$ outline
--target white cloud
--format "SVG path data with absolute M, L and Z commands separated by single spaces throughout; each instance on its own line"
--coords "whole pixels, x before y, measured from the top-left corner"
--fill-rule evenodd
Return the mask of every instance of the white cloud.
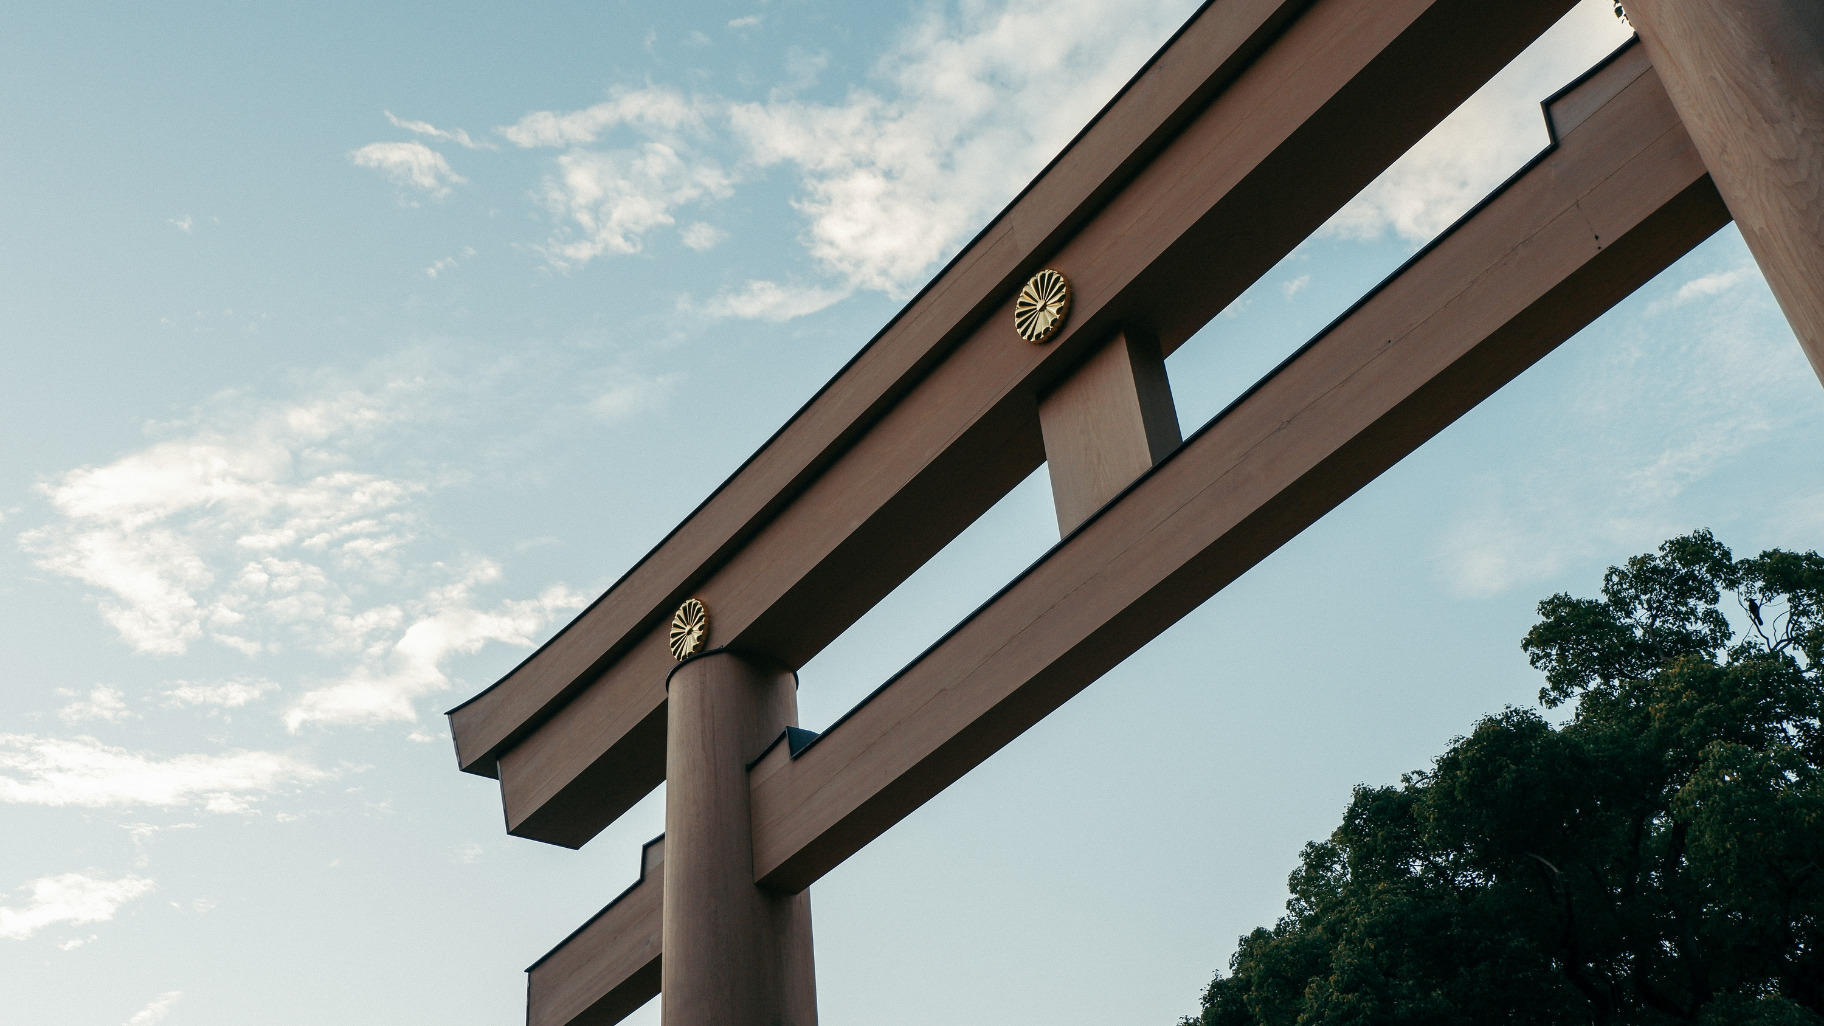
M 275 792 L 325 779 L 328 774 L 293 756 L 277 752 L 233 750 L 217 755 L 192 754 L 163 758 L 106 745 L 89 736 L 64 739 L 0 733 L 0 802 L 57 807 L 198 807 L 217 813 L 250 812 L 253 802 Z
M 696 222 L 687 226 L 680 234 L 681 240 L 685 246 L 695 251 L 702 252 L 710 250 L 726 238 L 726 233 L 709 224 L 702 222 Z
M 424 269 L 425 276 L 434 279 L 458 267 L 462 259 L 470 258 L 476 255 L 476 249 L 471 246 L 464 246 L 460 254 L 460 259 L 456 256 L 449 256 L 438 259 Z
M 350 469 L 342 448 L 397 416 L 399 397 L 382 388 L 376 394 L 355 390 L 229 417 L 185 436 L 158 443 L 107 465 L 78 469 L 38 488 L 62 519 L 24 533 L 20 541 L 42 567 L 102 589 L 101 613 L 129 644 L 145 653 L 178 654 L 205 637 L 251 655 L 260 651 L 286 626 L 323 627 L 368 632 L 385 626 L 353 609 L 351 597 L 332 584 L 328 569 L 386 571 L 395 550 L 413 537 L 412 518 L 401 508 L 424 487 Z
M 844 298 L 849 292 L 843 290 L 787 285 L 765 280 L 750 280 L 738 289 L 718 294 L 704 305 L 704 312 L 713 317 L 763 320 L 781 322 L 822 310 Z
M 277 688 L 276 683 L 266 680 L 236 680 L 212 685 L 194 684 L 181 681 L 174 682 L 175 686 L 163 692 L 175 705 L 208 706 L 224 709 L 238 708 L 259 699 Z
M 466 179 L 455 173 L 443 156 L 420 142 L 378 142 L 369 144 L 351 152 L 350 159 L 358 166 L 376 170 L 394 184 L 423 191 L 438 199 L 447 198 L 453 185 L 464 183 Z
M 1310 285 L 1311 274 L 1305 274 L 1285 283 L 1281 287 L 1282 294 L 1289 300 L 1293 298 Z
M 677 380 L 675 376 L 647 377 L 624 372 L 617 381 L 590 402 L 591 412 L 602 421 L 612 423 L 658 409 L 669 394 Z
M 1538 104 L 1626 40 L 1631 32 L 1615 18 L 1609 0 L 1585 0 L 1390 167 L 1325 225 L 1324 234 L 1367 240 L 1390 232 L 1409 241 L 1424 242 L 1441 232 L 1544 147 L 1548 139 Z
M 471 138 L 466 131 L 459 129 L 448 131 L 439 129 L 425 121 L 401 119 L 387 110 L 384 115 L 394 126 L 435 139 L 454 142 L 468 149 L 482 149 L 493 150 L 498 148 L 493 144 L 484 141 L 479 142 Z
M 703 127 L 704 112 L 696 101 L 673 89 L 662 87 L 637 88 L 618 88 L 611 91 L 610 99 L 580 110 L 564 113 L 541 111 L 527 114 L 513 125 L 495 130 L 521 148 L 575 146 L 591 143 L 609 129 L 622 126 L 667 132 Z
M 732 29 L 742 29 L 756 26 L 760 23 L 762 19 L 761 15 L 754 14 L 733 19 L 728 22 L 727 26 Z
M 154 881 L 131 874 L 116 880 L 100 879 L 77 873 L 66 873 L 32 880 L 21 890 L 29 890 L 28 900 L 20 907 L 0 906 L 0 938 L 22 940 L 47 927 L 62 923 L 81 924 L 109 921 L 121 906 L 154 890 Z
M 186 234 L 192 233 L 194 225 L 193 218 L 189 215 L 185 215 L 180 218 L 173 218 L 167 219 L 167 223 L 171 224 Z
M 573 149 L 557 158 L 557 171 L 544 185 L 544 204 L 566 227 L 542 248 L 556 267 L 578 266 L 608 251 L 628 254 L 640 252 L 646 231 L 675 223 L 674 211 L 682 206 L 709 198 L 725 198 L 733 193 L 734 178 L 711 159 L 695 157 L 675 144 L 653 140 L 635 148 L 604 152 Z
M 152 1026 L 164 1020 L 182 995 L 182 991 L 170 991 L 156 997 L 141 1010 L 125 1021 L 124 1026 Z
M 588 599 L 561 585 L 551 586 L 535 599 L 503 602 L 490 612 L 472 607 L 470 593 L 473 585 L 499 578 L 498 566 L 483 563 L 465 579 L 437 591 L 419 604 L 420 612 L 394 643 L 370 647 L 358 669 L 341 681 L 303 694 L 283 715 L 287 728 L 295 732 L 307 724 L 342 724 L 416 720 L 414 700 L 450 686 L 442 665 L 451 655 L 476 652 L 490 640 L 530 647 L 535 633 L 561 613 L 579 609 Z
M 1672 301 L 1673 305 L 1683 305 L 1698 299 L 1712 297 L 1758 277 L 1758 269 L 1751 267 L 1742 268 L 1705 275 L 1687 282 L 1678 289 Z
M 860 287 L 903 295 L 1023 186 L 1144 61 L 1192 9 L 1191 0 L 1156 0 L 1142 5 L 1100 0 L 1060 7 L 1031 0 L 1017 0 L 1004 6 L 970 5 L 953 17 L 938 11 L 918 22 L 875 67 L 876 88 L 855 90 L 841 104 L 810 103 L 791 99 L 792 87 L 809 83 L 822 59 L 793 53 L 789 84 L 765 101 L 732 105 L 659 86 L 616 89 L 606 101 L 572 112 L 537 111 L 497 131 L 520 147 L 564 147 L 541 197 L 563 227 L 542 249 L 554 265 L 573 268 L 608 252 L 637 253 L 645 232 L 672 223 L 683 206 L 723 198 L 753 169 L 784 165 L 795 171 L 801 192 L 793 204 L 809 220 L 803 241 L 818 267 L 837 280 L 830 288 L 789 290 L 769 282 L 718 299 L 718 315 L 786 319 L 819 309 Z M 619 128 L 642 140 L 635 145 L 606 150 L 586 149 Z M 709 239 L 693 226 L 683 240 L 695 248 Z
M 228 397 L 183 425 L 159 430 L 172 436 L 107 464 L 70 471 L 39 486 L 56 516 L 19 537 L 39 566 L 91 586 L 103 619 L 137 652 L 179 656 L 200 643 L 215 643 L 252 659 L 285 658 L 286 674 L 315 684 L 284 707 L 287 725 L 411 718 L 411 700 L 448 686 L 444 661 L 495 640 L 523 646 L 555 615 L 582 605 L 582 597 L 559 585 L 523 601 L 482 600 L 477 590 L 499 580 L 496 564 L 458 551 L 443 559 L 428 551 L 416 505 L 431 489 L 424 481 L 365 469 L 388 447 L 422 452 L 421 440 L 394 447 L 397 434 L 423 430 L 427 419 L 452 417 L 453 388 L 480 388 L 487 375 L 443 376 L 416 360 L 381 368 L 385 381 L 364 386 L 336 385 L 296 401 L 259 403 Z M 209 685 L 181 682 L 164 693 L 171 703 L 228 710 L 273 691 L 272 683 L 251 676 Z M 609 420 L 658 403 L 671 382 L 628 373 L 593 405 L 572 412 Z M 70 716 L 107 711 L 93 699 L 70 710 Z
M 555 267 L 576 268 L 607 252 L 629 254 L 641 251 L 646 232 L 675 223 L 675 211 L 687 205 L 730 196 L 737 177 L 702 149 L 710 139 L 708 118 L 715 115 L 719 105 L 664 87 L 613 89 L 608 100 L 571 112 L 538 111 L 496 131 L 518 146 L 564 148 L 542 186 L 540 197 L 560 228 L 540 249 Z M 599 150 L 583 148 L 621 127 L 640 137 L 632 146 Z M 702 224 L 685 231 L 686 244 L 699 249 L 715 242 L 714 229 Z
M 97 685 L 86 697 L 66 705 L 58 711 L 59 718 L 68 723 L 98 720 L 109 722 L 121 722 L 131 715 L 125 704 L 123 693 L 118 689 Z
M 879 89 L 858 89 L 839 105 L 784 100 L 735 105 L 731 124 L 761 165 L 788 164 L 796 168 L 804 191 L 794 205 L 810 220 L 805 244 L 820 265 L 852 286 L 903 295 L 1020 189 L 1118 89 L 1192 9 L 1190 4 L 1170 1 L 1141 4 L 1103 0 L 1061 6 L 1029 0 L 997 6 L 969 5 L 953 18 L 935 12 L 916 24 L 875 68 Z

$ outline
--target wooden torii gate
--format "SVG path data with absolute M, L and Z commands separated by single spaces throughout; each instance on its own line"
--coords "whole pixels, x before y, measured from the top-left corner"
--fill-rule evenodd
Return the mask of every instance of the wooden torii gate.
M 807 887 L 1734 218 L 1814 366 L 1824 377 L 1824 5 L 1815 0 L 1623 0 L 1639 37 L 1547 101 L 1548 150 L 1210 422 L 1181 441 L 1162 361 L 1574 5 L 1567 0 L 1210 0 L 1026 189 L 780 431 L 606 594 L 501 681 L 449 713 L 461 769 L 498 777 L 509 833 L 577 848 L 666 780 L 666 834 L 644 848 L 641 880 L 528 970 L 530 1026 L 607 1026 L 663 991 L 665 1026 L 808 1026 L 816 1017 Z M 795 671 L 1042 463 L 1048 463 L 1062 538 L 1049 552 L 821 736 L 795 727 Z

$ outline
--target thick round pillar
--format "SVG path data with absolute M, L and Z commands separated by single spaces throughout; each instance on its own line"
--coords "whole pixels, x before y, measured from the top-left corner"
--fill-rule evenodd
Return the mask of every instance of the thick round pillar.
M 1622 0 L 1671 99 L 1756 260 L 1819 377 L 1824 380 L 1824 3 L 1819 0 Z
M 814 1026 L 816 1019 L 808 892 L 782 896 L 763 891 L 754 884 L 748 764 L 796 718 L 795 679 L 791 672 L 765 669 L 730 653 L 717 651 L 698 656 L 676 667 L 668 681 L 665 862 L 661 974 L 662 1026 Z

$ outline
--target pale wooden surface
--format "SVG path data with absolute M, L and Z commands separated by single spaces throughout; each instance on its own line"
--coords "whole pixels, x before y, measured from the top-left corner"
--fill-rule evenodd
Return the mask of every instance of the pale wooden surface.
M 1824 379 L 1824 0 L 1625 0 L 1624 6 L 1758 264 L 1820 379 Z
M 1125 325 L 1150 330 L 1168 353 L 1298 244 L 1569 7 L 1571 0 L 1318 0 L 1238 72 L 1218 72 L 1220 92 L 1094 212 L 1054 238 L 1055 250 L 1027 250 L 1076 284 L 1072 315 L 1053 341 L 1040 348 L 1021 343 L 1010 327 L 1016 285 L 1010 284 L 938 359 L 781 510 L 693 588 L 717 616 L 717 643 L 800 666 L 1034 470 L 1044 457 L 1035 405 L 1103 340 Z M 661 622 L 653 619 L 644 638 L 629 636 L 598 678 L 501 757 L 499 767 L 509 829 L 516 834 L 577 847 L 662 779 L 663 696 L 656 684 L 667 658 Z M 1182 38 L 1211 50 L 1195 60 L 1223 68 L 1265 15 L 1258 1 L 1216 3 Z M 549 648 L 581 659 L 568 631 Z M 1157 67 L 1194 60 L 1174 45 Z M 471 725 L 467 706 L 451 723 L 463 738 Z M 1139 103 L 1154 87 L 1144 80 L 1127 96 Z M 1209 16 L 1248 16 L 1206 26 Z M 1027 240 L 1015 233 L 1004 244 L 1024 248 Z
M 782 889 L 806 886 L 946 787 L 1714 232 L 1729 218 L 1658 79 L 1635 47 L 1584 83 L 1577 92 L 1607 99 L 1551 153 L 1215 422 L 1201 431 L 879 692 L 789 762 L 766 761 L 752 779 L 757 879 Z
M 1049 477 L 1061 536 L 1069 532 L 1175 447 L 1181 438 L 1164 363 L 1157 341 L 1142 333 L 1127 331 L 1117 333 L 1038 405 Z
M 678 667 L 670 678 L 663 917 L 664 956 L 661 961 L 661 1020 L 664 1026 L 814 1026 L 816 1019 L 809 894 L 776 895 L 755 886 L 747 765 L 796 718 L 795 678 L 791 672 L 765 669 L 727 652 L 705 654 Z
M 661 979 L 664 842 L 662 836 L 643 847 L 640 880 L 528 970 L 527 1026 L 613 1026 L 659 994 Z

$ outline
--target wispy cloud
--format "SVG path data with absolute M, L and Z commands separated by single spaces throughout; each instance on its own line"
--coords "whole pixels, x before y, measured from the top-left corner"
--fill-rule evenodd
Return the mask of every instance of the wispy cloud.
M 1577 7 L 1386 171 L 1327 224 L 1324 233 L 1347 238 L 1370 239 L 1390 233 L 1411 242 L 1424 242 L 1441 232 L 1546 145 L 1547 137 L 1538 103 L 1626 40 L 1632 32 L 1618 21 L 1608 0 L 1582 0 Z
M 709 251 L 726 238 L 726 233 L 704 222 L 697 222 L 689 225 L 680 232 L 680 239 L 686 247 L 699 252 Z
M 337 724 L 416 720 L 414 700 L 450 686 L 442 666 L 452 655 L 475 652 L 491 641 L 530 647 L 537 631 L 561 613 L 579 609 L 587 597 L 561 585 L 549 587 L 535 599 L 504 602 L 488 612 L 473 608 L 470 592 L 474 585 L 499 578 L 499 568 L 490 563 L 477 566 L 467 578 L 431 594 L 420 605 L 422 611 L 395 642 L 369 651 L 359 667 L 345 679 L 302 695 L 283 715 L 288 729 L 295 732 L 308 723 Z
M 421 431 L 426 418 L 448 417 L 457 387 L 477 387 L 473 374 L 456 379 L 410 361 L 378 370 L 379 382 L 335 384 L 294 401 L 254 402 L 228 396 L 184 424 L 158 429 L 172 436 L 107 464 L 70 471 L 39 487 L 56 516 L 19 537 L 39 566 L 93 587 L 101 616 L 139 653 L 174 656 L 211 642 L 253 659 L 282 657 L 311 684 L 283 707 L 287 725 L 413 719 L 412 700 L 448 686 L 447 661 L 494 641 L 527 646 L 546 624 L 583 603 L 583 596 L 557 584 L 526 600 L 483 597 L 502 574 L 493 560 L 430 547 L 419 509 L 438 473 L 377 473 L 375 456 L 402 432 Z M 164 692 L 169 702 L 226 710 L 249 703 L 272 688 L 256 676 L 221 684 L 182 683 Z M 627 372 L 616 377 L 595 416 L 607 420 L 648 410 L 663 398 L 670 382 Z M 69 707 L 67 718 L 105 718 L 125 713 L 122 695 L 98 692 Z M 587 416 L 587 398 L 578 395 L 575 416 Z M 295 660 L 300 653 L 317 661 L 309 670 Z
M 1716 296 L 1740 285 L 1756 280 L 1759 276 L 1758 270 L 1750 265 L 1699 277 L 1681 285 L 1672 299 L 1672 305 L 1683 305 L 1696 300 Z
M 164 1020 L 182 996 L 182 991 L 174 991 L 164 993 L 153 999 L 143 1008 L 125 1021 L 124 1026 L 154 1026 Z
M 564 228 L 542 248 L 553 266 L 577 267 L 607 252 L 629 254 L 641 251 L 646 232 L 675 223 L 677 209 L 710 198 L 725 198 L 733 194 L 734 177 L 712 159 L 697 157 L 678 143 L 652 140 L 630 149 L 607 151 L 574 150 L 558 157 L 556 173 L 545 182 L 543 197 L 547 209 L 559 219 Z
M 435 279 L 455 269 L 462 261 L 475 256 L 477 251 L 471 246 L 464 246 L 459 256 L 450 256 L 437 259 L 423 270 L 424 275 L 429 278 Z
M 375 142 L 352 151 L 349 156 L 356 166 L 373 169 L 402 189 L 412 189 L 428 194 L 435 199 L 447 198 L 453 186 L 468 181 L 455 172 L 441 154 L 418 142 L 405 142 Z
M 143 867 L 150 862 L 149 842 L 160 833 L 172 830 L 188 830 L 197 828 L 197 823 L 182 823 L 163 825 L 141 822 L 140 823 L 120 824 L 121 828 L 127 832 L 135 850 L 135 865 Z
M 590 410 L 601 421 L 610 423 L 624 420 L 659 408 L 671 392 L 678 379 L 673 375 L 650 377 L 624 371 L 590 402 Z
M 731 112 L 732 126 L 760 165 L 786 164 L 796 169 L 803 192 L 793 205 L 809 220 L 805 242 L 814 260 L 849 286 L 903 295 L 1025 184 L 1142 63 L 1192 8 L 1187 2 L 1136 4 L 1104 0 L 1065 5 L 1016 0 L 1001 6 L 969 5 L 953 14 L 935 10 L 914 25 L 875 68 L 876 85 L 835 104 L 785 100 L 735 105 Z
M 543 204 L 556 220 L 557 230 L 541 248 L 553 267 L 576 268 L 606 253 L 632 254 L 642 250 L 645 236 L 654 229 L 675 224 L 680 208 L 730 196 L 738 178 L 709 150 L 714 140 L 709 121 L 720 116 L 723 105 L 661 86 L 613 89 L 608 100 L 571 112 L 538 111 L 525 115 L 515 124 L 496 131 L 521 148 L 563 148 L 540 192 Z M 700 221 L 683 232 L 685 244 L 697 250 L 713 246 L 720 234 Z M 631 134 L 620 147 L 609 149 L 586 148 L 618 128 Z
M 19 906 L 0 906 L 0 938 L 23 940 L 48 927 L 60 924 L 87 924 L 110 920 L 122 905 L 153 891 L 153 880 L 130 874 L 115 880 L 102 879 L 78 873 L 66 873 L 33 880 L 20 889 L 27 892 L 25 901 Z
M 89 721 L 121 722 L 131 715 L 125 703 L 123 692 L 115 688 L 97 685 L 85 696 L 62 707 L 58 712 L 58 717 L 67 723 Z
M 236 680 L 214 684 L 196 684 L 179 681 L 163 693 L 173 705 L 199 706 L 223 709 L 239 708 L 259 699 L 277 689 L 277 684 L 267 680 Z
M 259 799 L 279 791 L 324 780 L 329 774 L 296 757 L 279 752 L 235 750 L 213 755 L 195 754 L 161 757 L 106 745 L 89 736 L 64 739 L 16 734 L 0 734 L 0 802 L 57 807 L 197 807 L 216 813 L 247 813 Z
M 874 86 L 855 90 L 839 104 L 793 100 L 789 87 L 760 102 L 734 103 L 659 86 L 616 89 L 607 100 L 576 111 L 536 111 L 497 131 L 517 146 L 561 148 L 541 196 L 561 228 L 542 248 L 553 265 L 573 269 L 607 253 L 637 253 L 649 231 L 674 224 L 680 209 L 729 197 L 742 180 L 772 166 L 790 168 L 800 188 L 793 205 L 808 221 L 802 243 L 829 285 L 794 288 L 763 282 L 720 296 L 709 307 L 716 315 L 784 320 L 822 308 L 859 288 L 903 295 L 1025 184 L 1166 37 L 1192 7 L 1190 0 L 1160 0 L 1140 5 L 1102 0 L 1059 7 L 1034 0 L 1018 0 L 1001 6 L 969 5 L 959 12 L 934 11 L 908 30 L 874 69 Z M 795 55 L 793 80 L 815 75 L 816 59 Z M 701 249 L 712 238 L 694 225 L 683 232 L 684 244 Z M 595 148 L 622 132 L 614 148 Z
M 750 280 L 738 289 L 722 292 L 704 304 L 704 312 L 713 317 L 774 321 L 781 322 L 820 311 L 845 298 L 847 290 L 795 285 L 786 285 L 766 280 Z
M 595 142 L 603 134 L 614 127 L 627 126 L 666 133 L 702 129 L 706 123 L 703 101 L 692 99 L 677 90 L 665 87 L 612 89 L 609 99 L 579 110 L 568 112 L 540 111 L 527 114 L 513 125 L 495 129 L 503 136 L 521 148 L 580 146 Z
M 469 149 L 496 150 L 497 146 L 490 142 L 474 140 L 465 130 L 457 129 L 448 131 L 439 129 L 426 121 L 401 119 L 388 110 L 385 115 L 389 122 L 395 126 L 420 135 L 444 141 L 450 141 Z
M 323 628 L 353 638 L 383 626 L 331 582 L 330 569 L 386 574 L 394 551 L 413 537 L 413 519 L 402 507 L 425 487 L 349 468 L 345 446 L 401 414 L 400 394 L 357 390 L 253 411 L 146 448 L 107 465 L 74 470 L 39 488 L 61 519 L 23 534 L 20 541 L 42 567 L 102 589 L 101 613 L 129 644 L 143 653 L 179 654 L 204 637 L 249 654 L 259 653 L 287 626 L 304 628 L 328 643 Z
M 1814 378 L 1763 283 L 1732 269 L 1653 286 L 1666 297 L 1646 305 L 1646 318 L 1622 337 L 1604 337 L 1601 350 L 1572 349 L 1562 358 L 1578 360 L 1572 392 L 1540 412 L 1541 428 L 1526 439 L 1532 455 L 1512 460 L 1500 476 L 1479 481 L 1467 506 L 1455 512 L 1440 536 L 1436 554 L 1445 583 L 1457 594 L 1481 598 L 1549 579 L 1570 563 L 1651 545 L 1671 533 L 1690 529 L 1687 494 L 1714 485 L 1743 459 L 1763 458 L 1769 446 L 1816 428 Z M 1741 242 L 1724 237 L 1718 243 L 1739 252 Z M 1657 315 L 1680 306 L 1676 319 Z

